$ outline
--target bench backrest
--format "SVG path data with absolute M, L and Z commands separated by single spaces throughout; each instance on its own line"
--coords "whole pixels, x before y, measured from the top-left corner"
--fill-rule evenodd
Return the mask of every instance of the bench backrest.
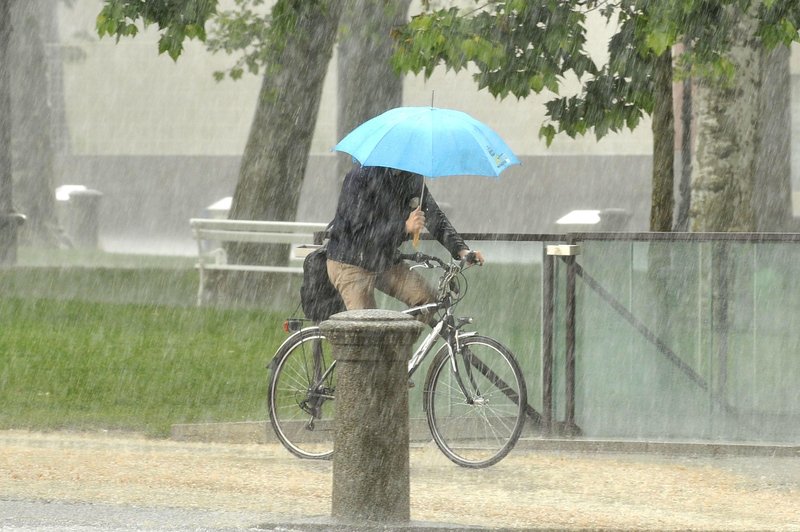
M 277 243 L 314 244 L 314 232 L 324 231 L 328 224 L 323 223 L 238 220 L 225 220 L 192 218 L 190 222 L 194 234 L 194 238 L 198 240 Z

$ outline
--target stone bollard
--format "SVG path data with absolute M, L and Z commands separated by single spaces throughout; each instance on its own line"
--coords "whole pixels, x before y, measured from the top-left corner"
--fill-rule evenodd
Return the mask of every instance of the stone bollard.
M 341 312 L 319 325 L 331 345 L 337 362 L 336 413 L 333 466 L 332 517 L 345 521 L 407 522 L 410 518 L 408 388 L 407 364 L 413 344 L 424 326 L 409 316 L 399 312 L 372 309 Z

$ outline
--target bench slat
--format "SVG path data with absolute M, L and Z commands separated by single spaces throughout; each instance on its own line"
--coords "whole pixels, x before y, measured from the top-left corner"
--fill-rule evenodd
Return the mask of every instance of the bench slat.
M 241 231 L 251 231 L 258 232 L 262 231 L 297 232 L 310 232 L 321 231 L 327 228 L 327 224 L 323 223 L 301 222 L 267 221 L 213 219 L 191 218 L 190 223 L 191 227 L 197 229 L 213 229 Z
M 289 244 L 294 243 L 313 244 L 314 240 L 313 234 L 309 233 L 291 233 L 269 232 L 237 231 L 221 230 L 204 229 L 196 231 L 195 239 L 204 240 L 229 241 L 233 241 L 257 243 L 285 243 Z

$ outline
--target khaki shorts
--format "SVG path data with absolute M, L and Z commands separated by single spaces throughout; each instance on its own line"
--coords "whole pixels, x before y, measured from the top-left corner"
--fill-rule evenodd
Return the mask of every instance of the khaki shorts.
M 385 271 L 378 273 L 370 272 L 362 268 L 328 259 L 327 264 L 328 275 L 332 283 L 339 292 L 348 310 L 367 309 L 377 308 L 374 292 L 375 288 L 386 294 L 401 301 L 410 307 L 427 304 L 436 300 L 436 292 L 419 273 L 409 269 L 408 265 L 404 263 L 397 264 Z

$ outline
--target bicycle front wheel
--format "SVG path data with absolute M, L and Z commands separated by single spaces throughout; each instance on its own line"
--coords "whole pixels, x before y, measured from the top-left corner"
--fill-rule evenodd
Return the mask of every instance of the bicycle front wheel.
M 447 457 L 458 465 L 473 468 L 487 467 L 496 463 L 508 454 L 517 442 L 524 424 L 524 415 L 527 402 L 527 390 L 520 368 L 511 352 L 496 340 L 481 336 L 471 336 L 460 339 L 461 352 L 455 354 L 455 368 L 446 344 L 441 348 L 435 357 L 429 370 L 424 391 L 425 409 L 430 430 L 436 444 Z
M 296 340 L 284 346 L 275 359 L 268 392 L 268 409 L 271 425 L 278 439 L 287 449 L 298 457 L 312 459 L 330 459 L 333 453 L 335 409 L 334 397 L 336 381 L 334 360 L 330 344 L 317 327 L 310 327 L 297 333 Z

